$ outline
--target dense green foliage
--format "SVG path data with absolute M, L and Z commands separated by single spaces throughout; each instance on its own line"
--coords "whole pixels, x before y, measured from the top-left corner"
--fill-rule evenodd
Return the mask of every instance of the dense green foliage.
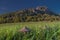
M 49 8 L 43 7 L 38 7 L 34 9 L 35 8 L 33 8 L 21 10 L 14 12 L 9 13 L 0 15 L 0 23 L 13 23 L 16 22 L 14 23 L 19 22 L 30 22 L 34 21 L 32 22 L 41 21 L 60 21 L 60 15 L 57 14 L 49 10 L 47 9 Z
M 0 24 L 0 40 L 60 40 L 60 22 L 24 22 L 22 23 L 14 23 L 4 24 Z M 31 29 L 31 31 L 26 33 L 25 34 L 19 31 L 20 29 L 24 27 L 24 26 L 28 26 L 29 29 Z

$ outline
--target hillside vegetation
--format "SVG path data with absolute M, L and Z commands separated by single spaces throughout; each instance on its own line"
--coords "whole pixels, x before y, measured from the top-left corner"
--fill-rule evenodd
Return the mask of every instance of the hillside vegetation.
M 50 22 L 55 21 L 60 21 L 60 15 L 57 14 L 49 10 L 47 7 L 43 6 L 38 6 L 40 7 L 26 9 L 20 10 L 13 12 L 8 13 L 0 15 L 0 23 L 9 23 L 22 22 L 32 22 L 45 21 L 52 21 Z

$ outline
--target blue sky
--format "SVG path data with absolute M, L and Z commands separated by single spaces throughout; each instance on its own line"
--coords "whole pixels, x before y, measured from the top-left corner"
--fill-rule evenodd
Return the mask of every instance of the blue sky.
M 26 8 L 34 8 L 38 6 L 46 6 L 51 10 L 57 13 L 60 13 L 60 0 L 0 0 L 0 13 L 2 13 L 14 11 L 19 10 Z

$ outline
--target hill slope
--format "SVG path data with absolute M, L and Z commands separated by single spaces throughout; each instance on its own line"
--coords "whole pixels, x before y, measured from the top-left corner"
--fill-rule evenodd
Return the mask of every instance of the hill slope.
M 33 22 L 40 21 L 60 21 L 60 15 L 56 14 L 48 9 L 47 7 L 43 6 L 38 6 L 40 7 L 26 9 L 22 10 L 19 10 L 15 12 L 13 12 L 6 14 L 0 15 L 0 23 L 8 23 L 21 22 L 26 22 L 35 21 Z

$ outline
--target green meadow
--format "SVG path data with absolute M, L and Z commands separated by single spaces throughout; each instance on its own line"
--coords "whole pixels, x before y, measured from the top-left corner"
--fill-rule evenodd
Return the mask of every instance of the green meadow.
M 0 24 L 0 40 L 60 40 L 60 22 L 23 22 L 19 23 L 12 23 Z M 32 31 L 25 33 L 18 31 L 24 27 L 26 26 Z

